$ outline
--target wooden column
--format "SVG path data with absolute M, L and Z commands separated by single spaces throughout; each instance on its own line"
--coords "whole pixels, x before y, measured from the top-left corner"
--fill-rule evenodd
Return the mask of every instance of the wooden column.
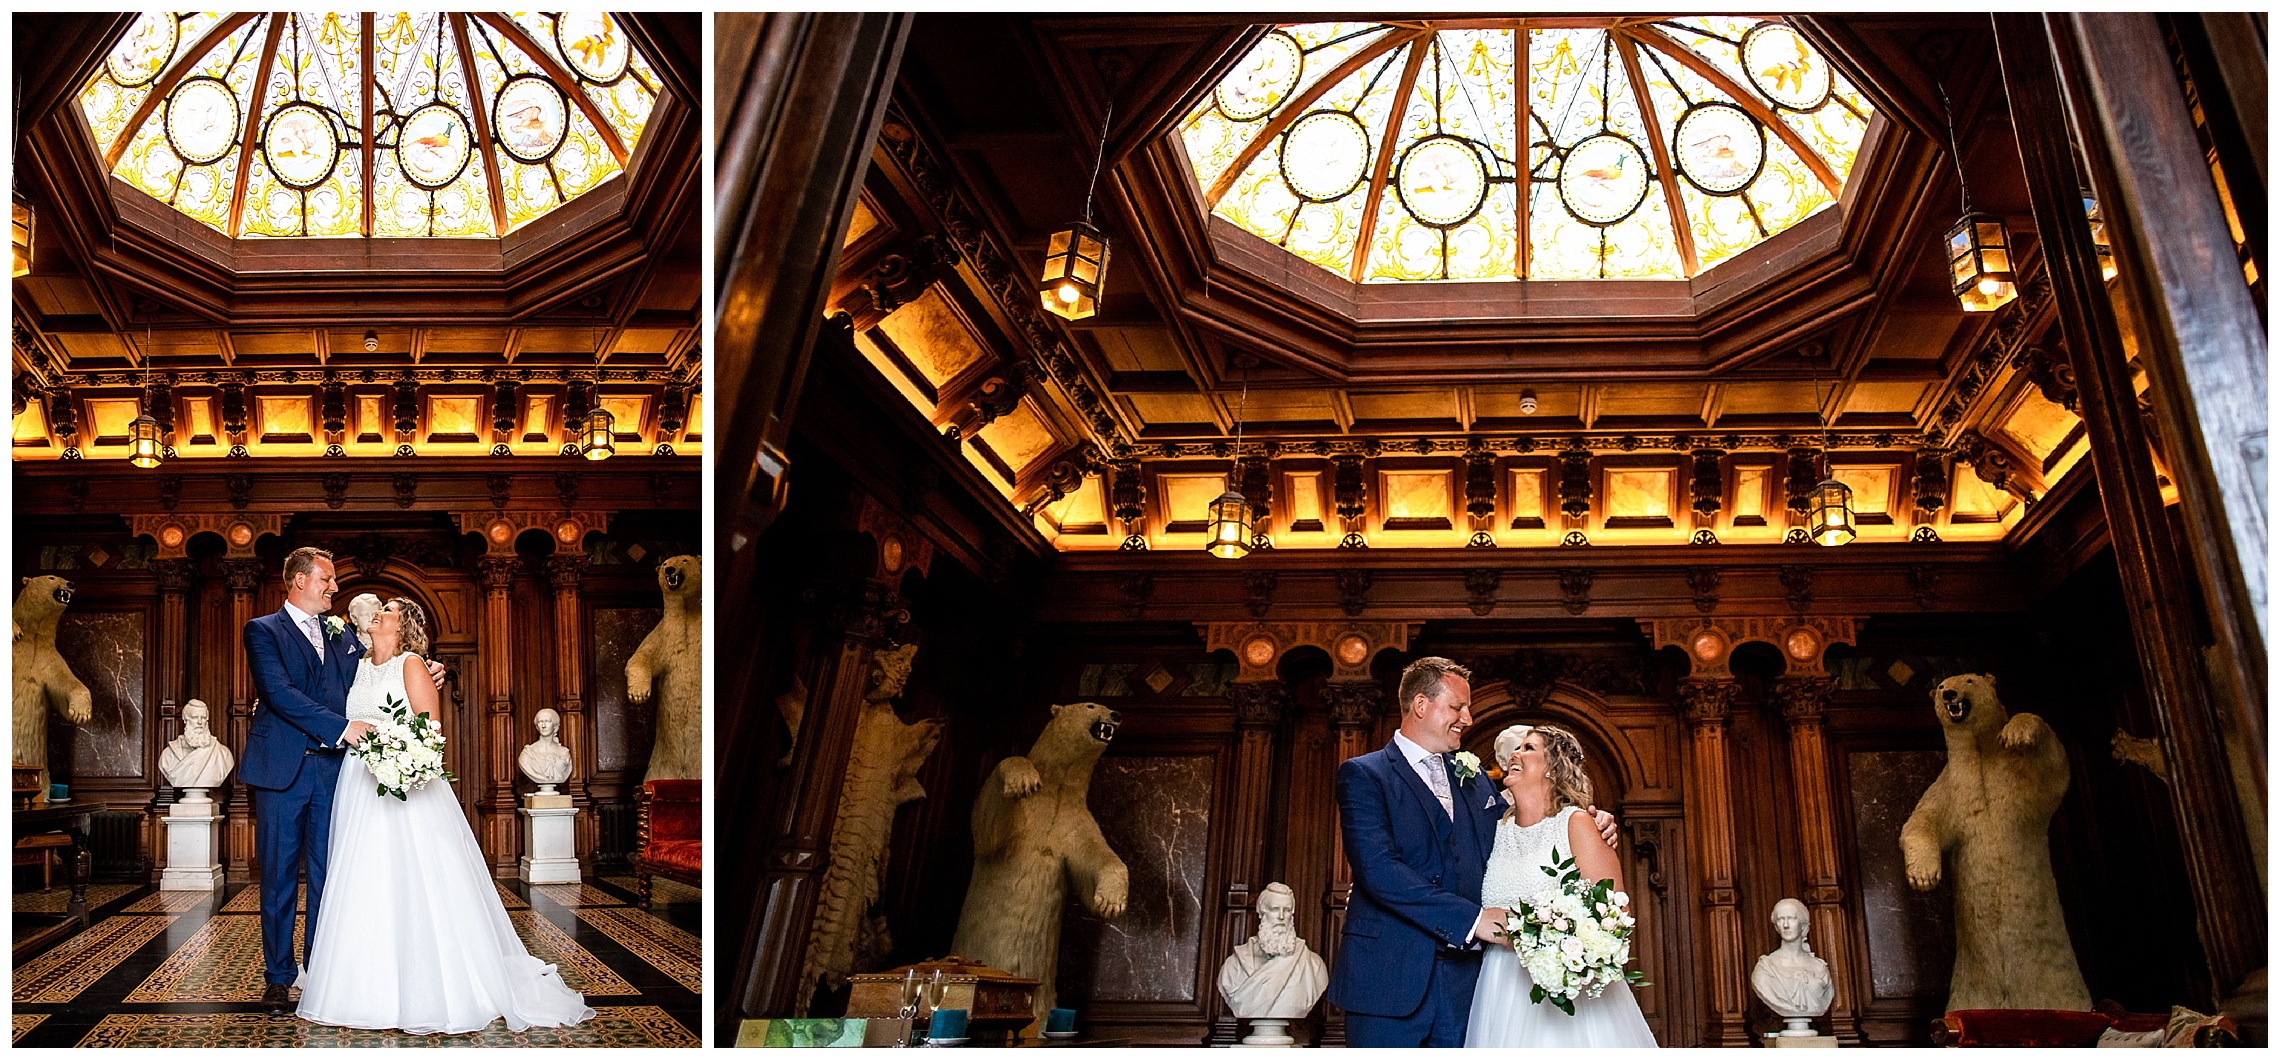
M 2210 981 L 2193 985 L 2198 1004 L 2211 1003 L 2265 962 L 2265 904 L 2209 694 L 2201 676 L 2202 662 L 2187 601 L 2191 592 L 2176 554 L 2123 344 L 2081 207 L 2077 172 L 2049 35 L 2041 15 L 1994 15 L 1998 50 L 2046 266 L 2070 349 L 2096 480 L 2170 773 L 2167 785 Z M 2139 94 L 2176 91 L 2173 81 L 2157 82 L 2148 75 L 2129 89 Z
M 555 642 L 553 649 L 557 672 L 557 708 L 562 720 L 561 739 L 572 750 L 573 774 L 561 790 L 572 797 L 577 813 L 577 846 L 583 869 L 590 866 L 590 859 L 599 842 L 598 812 L 593 808 L 587 782 L 595 767 L 594 750 L 583 708 L 584 656 L 591 629 L 582 617 L 580 586 L 588 561 L 583 553 L 559 551 L 548 559 L 546 571 L 553 591 Z
M 1233 708 L 1238 733 L 1228 836 L 1230 860 L 1222 901 L 1219 938 L 1206 952 L 1221 955 L 1250 936 L 1252 905 L 1260 891 L 1269 881 L 1263 878 L 1266 829 L 1274 767 L 1274 735 L 1291 707 L 1290 689 L 1280 680 L 1236 682 L 1228 686 L 1228 699 Z M 1212 990 L 1209 1006 L 1212 1019 L 1207 1045 L 1235 1045 L 1242 1036 L 1242 1021 L 1228 1011 L 1223 997 Z
M 251 791 L 241 780 L 234 777 L 226 810 L 225 843 L 227 851 L 226 874 L 244 880 L 256 874 L 254 822 Z M 230 698 L 227 708 L 227 740 L 241 763 L 254 710 L 253 680 L 241 638 L 232 638 Z M 251 556 L 225 558 L 221 563 L 231 597 L 231 630 L 240 632 L 255 616 L 254 596 L 262 577 L 264 565 Z
M 1790 761 L 1805 872 L 1805 900 L 1810 912 L 1810 943 L 1831 969 L 1836 992 L 1828 1013 L 1831 1034 L 1848 1046 L 1861 1043 L 1858 1016 L 1863 1001 L 1853 971 L 1851 926 L 1844 906 L 1833 792 L 1824 727 L 1824 712 L 1833 683 L 1827 676 L 1785 676 L 1777 682 L 1777 696 L 1788 727 Z
M 478 575 L 485 593 L 477 653 L 482 657 L 486 702 L 483 758 L 489 781 L 481 805 L 481 839 L 495 875 L 513 874 L 520 852 L 514 787 L 516 744 L 516 719 L 513 698 L 513 642 L 511 612 L 511 594 L 521 559 L 510 551 L 501 553 L 494 541 L 494 551 L 478 560 Z
M 186 558 L 161 558 L 151 561 L 159 592 L 159 604 L 152 640 L 157 676 L 154 698 L 157 706 L 156 738 L 146 745 L 146 773 L 153 781 L 155 792 L 144 826 L 146 846 L 153 865 L 165 865 L 164 826 L 160 822 L 176 799 L 176 790 L 166 783 L 156 764 L 165 745 L 179 735 L 189 631 L 186 597 L 195 581 L 196 563 Z M 227 741 L 227 727 L 218 734 Z
M 1711 987 L 1709 1019 L 1704 1044 L 1723 1046 L 1751 1045 L 1744 1019 L 1748 997 L 1745 978 L 1749 958 L 1744 953 L 1736 883 L 1735 831 L 1731 802 L 1726 721 L 1739 687 L 1730 676 L 1685 678 L 1678 691 L 1691 742 L 1689 806 L 1700 874 L 1700 895 L 1704 912 L 1702 950 L 1708 964 L 1705 975 Z
M 1335 736 L 1333 770 L 1347 760 L 1370 751 L 1375 720 L 1385 711 L 1387 697 L 1383 688 L 1374 681 L 1331 681 L 1323 685 Z M 1343 849 L 1343 831 L 1332 799 L 1329 883 L 1323 898 L 1324 912 L 1322 937 L 1314 946 L 1327 961 L 1335 963 L 1352 890 L 1352 871 Z M 1324 1031 L 1318 1046 L 1328 1047 L 1345 1045 L 1344 1012 L 1324 1000 Z

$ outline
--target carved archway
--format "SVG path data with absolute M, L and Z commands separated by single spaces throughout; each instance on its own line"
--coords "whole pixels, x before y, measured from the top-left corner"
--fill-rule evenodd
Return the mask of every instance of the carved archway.
M 472 827 L 487 755 L 481 747 L 482 731 L 481 703 L 471 696 L 468 685 L 478 671 L 478 645 L 466 599 L 455 605 L 434 587 L 423 568 L 398 557 L 379 560 L 376 568 L 366 569 L 369 558 L 346 553 L 335 557 L 339 588 L 336 599 L 345 614 L 346 602 L 367 591 L 385 601 L 399 596 L 412 600 L 429 616 L 430 647 L 425 657 L 445 663 L 449 678 L 440 693 L 439 713 L 444 723 L 446 767 L 460 778 L 453 791 Z
M 1515 689 L 1510 681 L 1491 681 L 1473 689 L 1473 725 L 1464 738 L 1463 749 L 1477 754 L 1483 763 L 1491 763 L 1496 735 L 1514 723 L 1557 725 L 1575 734 L 1583 747 L 1587 774 L 1593 782 L 1594 794 L 1601 807 L 1619 813 L 1628 794 L 1641 788 L 1644 768 L 1636 749 L 1608 721 L 1604 704 L 1590 692 L 1564 682 L 1555 682 L 1548 691 L 1538 694 L 1534 688 Z

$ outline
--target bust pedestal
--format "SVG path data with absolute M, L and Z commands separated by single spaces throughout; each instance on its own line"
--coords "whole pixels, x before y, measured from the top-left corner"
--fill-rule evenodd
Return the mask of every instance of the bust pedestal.
M 527 853 L 519 859 L 519 877 L 525 884 L 580 883 L 581 873 L 576 850 L 575 821 L 577 812 L 569 795 L 552 793 L 553 785 L 543 785 L 539 793 L 524 796 L 519 812 L 525 821 Z
M 1240 1047 L 1295 1047 L 1296 1041 L 1288 1032 L 1289 1020 L 1260 1018 L 1250 1020 L 1250 1033 L 1240 1041 Z
M 161 891 L 212 891 L 220 889 L 225 873 L 216 856 L 222 818 L 218 805 L 208 796 L 208 789 L 184 789 L 183 798 L 170 807 L 168 816 L 163 818 L 167 839 L 167 860 L 160 885 Z

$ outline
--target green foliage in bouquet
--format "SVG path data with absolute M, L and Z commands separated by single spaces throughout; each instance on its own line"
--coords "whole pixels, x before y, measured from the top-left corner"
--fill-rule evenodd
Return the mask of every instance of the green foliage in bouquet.
M 433 716 L 413 712 L 405 701 L 392 694 L 386 697 L 385 708 L 391 722 L 402 727 L 408 735 L 409 746 L 426 747 L 432 737 L 440 744 L 442 737 L 441 725 Z M 389 741 L 383 736 L 384 730 L 376 727 L 359 740 L 353 749 L 366 763 L 368 770 L 390 753 Z M 409 791 L 427 782 L 423 779 L 407 787 L 391 787 L 384 782 L 376 784 L 376 794 L 384 797 L 391 796 L 405 802 Z M 454 783 L 458 778 L 451 771 L 439 768 L 432 778 Z

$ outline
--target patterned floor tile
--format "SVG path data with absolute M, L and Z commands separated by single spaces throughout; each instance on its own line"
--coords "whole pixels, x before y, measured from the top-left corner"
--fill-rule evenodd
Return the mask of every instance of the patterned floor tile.
M 45 890 L 16 893 L 13 897 L 13 911 L 19 913 L 61 914 L 66 912 L 70 899 L 70 888 L 58 887 Z M 89 910 L 94 911 L 139 887 L 134 884 L 90 884 L 87 889 L 86 899 Z
M 510 910 L 529 909 L 530 905 L 523 897 L 515 893 L 503 883 L 494 880 L 495 886 L 505 907 Z
M 272 1019 L 260 1013 L 144 1013 L 106 1015 L 78 1044 L 82 1047 L 439 1047 L 698 1047 L 699 1037 L 663 1010 L 652 1005 L 599 1008 L 596 1017 L 573 1028 L 535 1028 L 517 1033 L 496 1022 L 487 1030 L 466 1035 L 418 1036 L 395 1032 L 323 1027 L 296 1020 Z
M 525 946 L 534 958 L 556 965 L 565 983 L 572 988 L 590 996 L 638 995 L 640 991 L 574 940 L 553 922 L 534 912 L 515 912 L 509 914 Z
M 18 1003 L 64 1003 L 72 1000 L 152 940 L 164 934 L 179 916 L 115 917 L 97 921 L 91 928 L 16 968 L 13 980 L 13 1000 Z
M 260 904 L 260 890 L 258 884 L 252 884 L 244 887 L 226 903 L 220 912 L 227 913 L 248 913 L 257 914 L 261 911 Z M 298 888 L 296 910 L 306 911 L 306 885 Z
M 260 918 L 218 915 L 210 919 L 127 996 L 125 1001 L 137 1003 L 195 1002 L 260 1002 L 265 987 Z M 296 953 L 305 939 L 306 920 L 295 920 Z
M 218 895 L 209 891 L 159 891 L 124 907 L 120 912 L 126 914 L 163 913 L 184 913 L 192 911 L 215 899 Z
M 48 1018 L 48 1014 L 36 1014 L 12 1013 L 13 1033 L 12 1043 L 21 1040 L 25 1034 L 36 1027 Z
M 588 884 L 573 884 L 530 885 L 532 893 L 545 897 L 559 905 L 573 907 L 604 906 L 624 906 L 628 902 Z
M 679 882 L 659 877 L 653 877 L 653 897 L 657 906 L 701 902 L 702 894 L 700 889 L 688 886 Z M 638 894 L 638 884 L 636 878 L 628 876 L 620 877 L 604 877 L 604 881 L 620 887 L 629 893 Z
M 575 910 L 579 919 L 609 937 L 619 945 L 669 976 L 692 993 L 701 993 L 701 943 L 695 935 L 639 910 L 620 907 Z

